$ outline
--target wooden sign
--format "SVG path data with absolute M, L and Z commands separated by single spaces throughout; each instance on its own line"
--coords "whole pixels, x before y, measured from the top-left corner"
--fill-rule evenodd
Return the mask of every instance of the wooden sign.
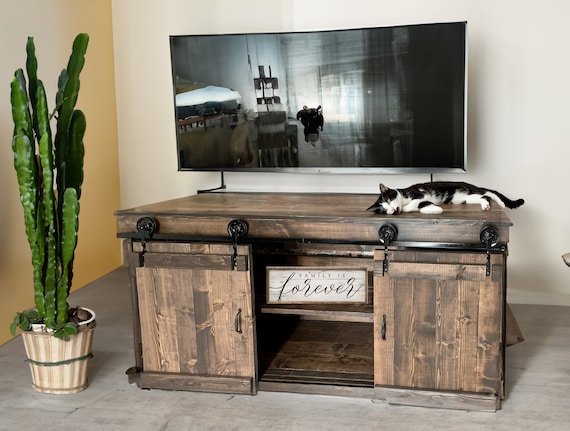
M 267 267 L 267 303 L 272 304 L 334 303 L 367 303 L 367 270 L 356 268 L 332 268 L 293 266 L 291 267 Z

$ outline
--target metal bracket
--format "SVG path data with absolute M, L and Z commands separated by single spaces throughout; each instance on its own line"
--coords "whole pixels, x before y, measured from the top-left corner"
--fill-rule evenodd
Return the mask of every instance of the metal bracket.
M 486 268 L 486 276 L 490 276 L 491 272 L 491 265 L 490 261 L 492 248 L 498 244 L 499 239 L 499 235 L 497 230 L 494 226 L 488 225 L 484 226 L 480 233 L 480 241 L 485 245 L 487 257 Z
M 395 241 L 397 237 L 398 232 L 396 227 L 392 224 L 384 224 L 379 228 L 378 233 L 380 243 L 384 245 L 384 259 L 382 269 L 382 273 L 383 277 L 388 270 L 389 263 L 388 256 L 388 248 L 391 242 Z
M 231 269 L 235 270 L 237 266 L 237 259 L 238 255 L 237 250 L 238 241 L 241 237 L 247 235 L 249 228 L 247 222 L 243 220 L 234 219 L 228 223 L 227 229 L 228 233 L 232 239 L 233 249 L 233 254 L 231 264 Z
M 143 256 L 146 251 L 146 240 L 151 239 L 153 234 L 158 230 L 158 224 L 156 220 L 152 218 L 147 216 L 148 217 L 142 217 L 137 220 L 136 228 L 140 235 Z

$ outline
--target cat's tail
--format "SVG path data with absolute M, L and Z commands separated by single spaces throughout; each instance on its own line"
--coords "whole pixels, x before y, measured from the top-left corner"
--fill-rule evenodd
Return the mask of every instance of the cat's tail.
M 497 191 L 489 190 L 489 192 L 485 194 L 499 204 L 502 208 L 507 207 L 505 208 L 513 209 L 517 208 L 521 206 L 526 202 L 521 198 L 513 201 Z

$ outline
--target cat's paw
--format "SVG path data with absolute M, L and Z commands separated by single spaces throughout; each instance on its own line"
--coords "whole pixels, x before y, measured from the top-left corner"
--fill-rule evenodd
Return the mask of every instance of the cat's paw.
M 491 209 L 491 204 L 487 200 L 483 200 L 485 201 L 481 202 L 481 207 L 483 211 L 487 211 Z
M 420 209 L 420 212 L 424 214 L 440 214 L 444 211 L 443 210 L 441 207 L 435 205 L 429 205 Z

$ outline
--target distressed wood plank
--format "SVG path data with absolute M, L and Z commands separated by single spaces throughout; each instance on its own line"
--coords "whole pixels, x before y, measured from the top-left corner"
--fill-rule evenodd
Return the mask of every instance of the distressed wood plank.
M 303 369 L 285 369 L 271 368 L 264 373 L 260 382 L 276 382 L 290 384 L 310 384 L 333 385 L 344 385 L 352 387 L 362 387 L 373 388 L 373 375 L 370 373 L 359 373 L 355 371 L 344 371 L 346 372 L 336 371 L 311 370 Z
M 429 279 L 413 279 L 412 283 L 413 287 L 413 313 L 415 317 L 412 330 L 413 348 L 413 361 L 412 365 L 413 369 L 413 387 L 424 388 L 437 388 L 437 364 L 439 361 L 439 357 L 436 344 L 436 290 L 437 280 Z
M 233 316 L 238 312 L 234 306 L 233 299 L 235 292 L 230 280 L 229 271 L 213 271 L 208 273 L 211 278 L 210 286 L 211 294 L 210 313 L 212 324 L 212 343 L 215 356 L 210 362 L 211 370 L 211 374 L 228 375 L 237 375 L 235 352 L 233 336 L 234 328 Z
M 178 343 L 178 331 L 180 327 L 176 318 L 176 314 L 171 312 L 174 308 L 173 304 L 177 303 L 175 296 L 176 290 L 169 290 L 163 289 L 163 285 L 176 285 L 177 279 L 173 274 L 157 268 L 152 269 L 140 268 L 136 270 L 139 278 L 140 299 L 141 315 L 146 316 L 142 323 L 143 362 L 145 369 L 154 371 L 175 372 L 180 372 L 180 363 Z
M 393 300 L 394 306 L 393 339 L 394 347 L 393 362 L 394 384 L 398 386 L 415 387 L 414 376 L 415 371 L 413 366 L 414 354 L 414 326 L 416 317 L 413 310 L 414 304 L 414 285 L 413 280 L 407 279 L 401 279 L 397 281 L 393 279 Z
M 280 193 L 233 193 L 227 192 L 196 195 L 123 210 L 117 212 L 118 233 L 137 233 L 136 222 L 142 215 L 155 217 L 159 224 L 159 233 L 164 234 L 228 237 L 227 226 L 230 221 L 236 218 L 246 219 L 249 226 L 248 238 L 299 239 L 318 239 L 330 242 L 339 241 L 369 242 L 377 239 L 378 229 L 382 224 L 389 222 L 395 224 L 399 232 L 398 241 L 408 241 L 478 243 L 481 226 L 492 223 L 498 230 L 501 241 L 508 242 L 509 228 L 512 224 L 504 212 L 494 205 L 490 211 L 482 211 L 475 205 L 446 205 L 442 215 L 428 215 L 417 213 L 401 214 L 397 217 L 374 214 L 365 210 L 377 199 L 377 195 L 336 194 L 322 193 L 318 194 Z
M 230 288 L 233 293 L 232 306 L 230 325 L 234 326 L 233 334 L 233 349 L 236 371 L 236 375 L 253 375 L 257 381 L 257 361 L 256 348 L 251 348 L 257 345 L 255 326 L 256 322 L 253 305 L 253 283 L 250 272 L 246 271 L 242 272 L 237 271 L 233 271 L 230 283 Z M 246 253 L 249 260 L 251 257 L 251 250 L 244 247 L 240 252 Z M 237 323 L 241 332 L 237 333 L 235 325 Z M 245 286 L 250 286 L 248 290 Z
M 374 398 L 374 388 L 367 386 L 363 387 L 359 386 L 349 386 L 342 382 L 338 384 L 325 384 L 302 381 L 303 382 L 287 382 L 259 381 L 259 390 L 263 391 L 284 392 L 306 394 L 325 395 L 366 398 Z
M 479 292 L 479 283 L 463 281 L 458 283 L 459 294 L 458 311 L 459 328 L 458 339 L 458 368 L 457 372 L 458 382 L 457 390 L 476 392 L 477 362 L 478 348 L 477 341 L 479 306 L 478 296 Z
M 144 257 L 144 263 L 145 267 L 158 267 L 181 268 L 185 267 L 194 269 L 215 270 L 231 270 L 233 258 L 231 254 L 221 255 L 204 255 L 200 254 L 190 255 L 167 253 L 146 253 Z M 243 271 L 248 270 L 247 257 L 243 256 L 238 256 L 236 264 L 236 269 Z
M 485 273 L 485 267 L 478 265 L 454 264 L 432 263 L 434 264 L 418 264 L 411 266 L 404 262 L 392 262 L 389 267 L 390 277 L 399 278 L 430 279 L 441 280 L 445 279 L 456 280 L 461 280 L 484 281 L 486 276 Z
M 180 373 L 198 373 L 197 366 L 199 354 L 196 342 L 196 327 L 195 302 L 192 275 L 186 270 L 176 270 L 178 283 L 171 287 L 176 293 L 176 317 L 179 328 L 177 332 L 178 338 L 180 369 Z
M 498 396 L 486 394 L 440 392 L 436 391 L 415 390 L 381 387 L 378 386 L 374 388 L 376 398 L 384 400 L 391 405 L 418 406 L 432 408 L 439 408 L 474 411 L 494 412 L 501 408 L 501 401 Z
M 378 347 L 375 383 L 384 386 L 392 385 L 401 387 L 498 394 L 502 397 L 503 369 L 501 338 L 503 296 L 501 292 L 503 260 L 502 255 L 492 255 L 492 269 L 498 273 L 478 282 L 479 275 L 485 272 L 486 255 L 478 253 L 440 253 L 417 251 L 396 252 L 390 253 L 389 272 L 382 277 L 383 250 L 376 253 L 375 282 L 375 300 L 378 305 L 375 323 L 375 337 L 379 339 L 382 324 L 379 318 L 385 309 L 394 308 L 394 341 L 390 345 L 377 342 Z M 477 277 L 457 277 L 457 268 L 473 267 L 473 272 Z M 438 264 L 443 266 L 442 274 L 437 273 Z M 418 277 L 420 273 L 429 277 Z M 467 274 L 461 269 L 459 274 Z M 454 268 L 451 272 L 444 269 Z M 394 271 L 399 276 L 393 277 Z
M 380 275 L 384 257 L 384 252 L 376 249 L 374 257 L 375 264 L 374 277 L 374 342 L 374 378 L 375 384 L 384 385 L 394 385 L 394 327 L 395 323 L 394 314 L 395 310 L 394 305 L 394 281 L 389 277 L 383 277 Z M 382 328 L 385 327 L 385 340 L 382 335 Z
M 231 376 L 221 376 L 193 375 L 174 373 L 141 372 L 139 378 L 139 384 L 140 388 L 195 391 L 243 394 L 250 394 L 254 393 L 254 383 L 253 379 L 249 377 Z
M 458 388 L 457 376 L 458 374 L 457 367 L 457 359 L 459 355 L 457 342 L 459 321 L 457 317 L 458 297 L 458 289 L 453 281 L 446 280 L 442 280 L 437 283 L 436 303 L 437 331 L 436 339 L 437 347 L 436 377 L 435 388 L 439 389 L 446 388 Z
M 212 311 L 210 295 L 210 286 L 211 282 L 209 272 L 205 271 L 193 271 L 191 276 L 194 300 L 194 311 L 196 331 L 195 335 L 196 339 L 196 350 L 198 354 L 197 367 L 198 374 L 215 374 L 216 353 L 214 339 L 214 333 L 212 317 Z
M 233 253 L 233 247 L 227 244 L 203 245 L 189 248 L 179 243 L 169 243 L 158 247 L 171 257 L 157 260 L 162 266 L 137 268 L 137 282 L 139 287 L 142 342 L 143 372 L 155 372 L 248 377 L 256 379 L 255 344 L 255 324 L 253 315 L 251 278 L 248 271 L 230 270 L 225 266 L 206 269 L 201 265 L 179 266 L 178 252 L 182 252 L 184 262 L 196 262 L 183 254 L 189 250 L 207 258 L 211 256 L 227 256 Z M 234 331 L 234 317 L 238 308 L 242 308 L 243 330 L 240 334 Z M 245 261 L 252 257 L 249 246 L 238 246 L 238 257 Z
M 329 321 L 373 323 L 374 317 L 371 304 L 346 304 L 333 306 L 332 304 L 314 304 L 306 306 L 298 305 L 289 305 L 281 304 L 277 305 L 269 304 L 262 307 L 261 310 L 264 313 L 273 314 L 292 315 L 305 316 L 309 319 L 316 320 L 325 320 Z
M 503 369 L 504 335 L 503 331 L 504 325 L 504 298 L 505 292 L 500 283 L 493 282 L 490 276 L 487 281 L 480 284 L 479 297 L 479 311 L 477 340 L 478 350 L 477 363 L 478 361 L 476 391 L 482 393 L 492 393 L 504 398 L 504 380 Z M 503 269 L 504 264 L 493 266 L 494 272 Z M 492 256 L 495 261 L 501 260 L 502 256 Z M 503 277 L 502 271 L 498 274 L 494 274 L 498 277 Z
M 153 274 L 151 269 L 143 268 L 136 268 L 136 273 L 138 292 L 138 300 L 140 319 L 142 355 L 143 362 L 142 365 L 150 370 L 157 371 L 161 370 L 161 362 L 159 344 L 159 334 L 156 322 L 156 308 L 156 302 L 154 296 L 154 287 Z

